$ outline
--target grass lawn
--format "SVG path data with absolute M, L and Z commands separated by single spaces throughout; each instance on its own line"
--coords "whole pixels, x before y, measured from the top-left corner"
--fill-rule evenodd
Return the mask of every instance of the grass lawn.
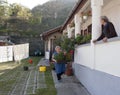
M 45 73 L 45 79 L 47 87 L 48 88 L 41 89 L 39 89 L 35 92 L 37 93 L 33 95 L 57 95 L 57 91 L 54 85 L 52 74 L 51 70 L 52 72 L 52 65 L 51 67 L 47 67 L 47 71 Z
M 13 90 L 13 89 L 16 84 L 16 83 L 20 78 L 21 74 L 23 74 L 24 73 L 23 66 L 30 66 L 29 62 L 28 64 L 28 59 L 23 60 L 20 62 L 23 64 L 18 64 L 14 62 L 2 63 L 0 63 L 0 95 L 6 95 Z M 39 60 L 40 60 L 40 57 L 32 57 L 35 67 L 37 65 Z
M 38 67 L 37 69 L 36 66 L 41 58 L 39 57 L 31 57 L 33 61 L 34 65 L 33 63 L 32 65 L 28 63 L 28 59 L 22 60 L 21 63 L 22 64 L 18 64 L 14 62 L 2 63 L 0 63 L 0 95 L 9 95 L 7 94 L 12 92 L 16 85 L 17 82 L 19 84 L 17 84 L 18 86 L 22 83 L 18 81 L 19 79 L 20 81 L 21 75 L 24 80 L 23 76 L 24 77 L 26 77 L 27 74 L 29 74 L 30 70 L 26 72 L 26 71 L 23 70 L 23 66 L 35 67 L 33 69 L 33 71 L 38 71 Z M 36 94 L 29 94 L 32 95 L 57 95 L 57 93 L 56 89 L 54 85 L 52 74 L 51 72 L 52 68 L 53 67 L 47 67 L 47 71 L 43 74 L 45 74 L 45 82 L 47 86 L 47 88 L 42 89 L 44 88 L 38 89 L 36 90 Z M 16 91 L 19 91 L 18 94 L 19 95 L 19 92 L 21 92 L 21 89 L 19 90 L 16 89 Z M 24 87 L 20 87 L 22 88 Z

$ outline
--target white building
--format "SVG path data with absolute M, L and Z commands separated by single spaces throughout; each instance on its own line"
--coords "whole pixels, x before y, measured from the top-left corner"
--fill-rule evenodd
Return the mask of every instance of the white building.
M 91 94 L 92 95 L 120 95 L 120 50 L 119 52 L 120 46 L 120 18 L 120 0 L 79 0 L 78 2 L 72 11 L 72 12 L 64 24 L 61 31 L 67 31 L 68 33 L 68 37 L 71 37 L 72 35 L 70 24 L 74 22 L 75 24 L 75 38 L 78 33 L 84 35 L 89 32 L 91 32 L 92 36 L 92 40 L 90 44 L 86 44 L 78 46 L 75 49 L 75 54 L 73 68 L 76 76 L 79 80 L 86 88 Z M 102 41 L 96 43 L 92 43 L 92 41 L 96 39 L 100 36 L 101 32 L 101 30 L 100 17 L 103 15 L 107 16 L 114 25 L 117 33 L 118 35 L 118 37 L 110 39 L 109 39 L 107 43 L 105 43 Z M 91 26 L 92 24 L 92 28 Z
M 61 26 L 60 26 L 58 27 L 57 27 L 48 31 L 44 32 L 41 36 L 40 34 L 41 38 L 45 41 L 45 59 L 51 59 L 52 55 L 52 54 L 54 51 L 55 46 L 54 42 L 55 44 L 55 39 L 61 37 L 62 33 L 61 30 Z

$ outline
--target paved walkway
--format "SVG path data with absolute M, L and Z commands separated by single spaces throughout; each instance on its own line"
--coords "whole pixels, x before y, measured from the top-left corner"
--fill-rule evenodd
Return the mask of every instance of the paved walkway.
M 43 58 L 39 61 L 38 66 L 50 66 L 49 62 L 50 61 L 44 58 Z
M 55 86 L 57 90 L 57 95 L 90 95 L 83 85 L 81 84 L 80 83 L 74 76 L 70 76 L 70 77 L 64 75 L 63 77 L 62 75 L 62 81 L 60 82 L 58 82 L 56 75 L 56 74 L 53 70 L 52 72 L 53 77 L 55 85 Z

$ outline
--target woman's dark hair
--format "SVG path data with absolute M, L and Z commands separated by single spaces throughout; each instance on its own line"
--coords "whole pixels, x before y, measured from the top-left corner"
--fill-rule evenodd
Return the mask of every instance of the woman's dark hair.
M 109 20 L 107 16 L 101 16 L 101 19 L 105 21 L 105 22 L 109 22 Z

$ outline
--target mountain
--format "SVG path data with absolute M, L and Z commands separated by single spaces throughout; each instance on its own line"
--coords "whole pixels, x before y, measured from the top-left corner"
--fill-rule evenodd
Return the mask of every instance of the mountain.
M 35 17 L 41 17 L 41 21 L 38 26 L 39 26 L 39 32 L 43 32 L 55 27 L 60 25 L 63 24 L 66 19 L 71 11 L 73 7 L 77 1 L 78 0 L 50 0 L 50 1 L 42 5 L 39 5 L 37 6 L 32 9 L 32 12 Z
M 33 8 L 32 10 L 24 8 L 24 7 L 18 4 L 14 4 L 11 6 L 9 6 L 10 11 L 10 15 L 9 17 L 4 19 L 4 23 L 0 23 L 0 34 L 3 35 L 7 35 L 30 36 L 35 36 L 35 37 L 44 32 L 49 30 L 50 29 L 54 28 L 63 24 L 71 11 L 75 4 L 77 0 L 51 0 L 46 3 L 42 5 L 39 5 Z M 29 19 L 28 17 L 29 15 Z M 8 11 L 8 8 L 7 9 Z

